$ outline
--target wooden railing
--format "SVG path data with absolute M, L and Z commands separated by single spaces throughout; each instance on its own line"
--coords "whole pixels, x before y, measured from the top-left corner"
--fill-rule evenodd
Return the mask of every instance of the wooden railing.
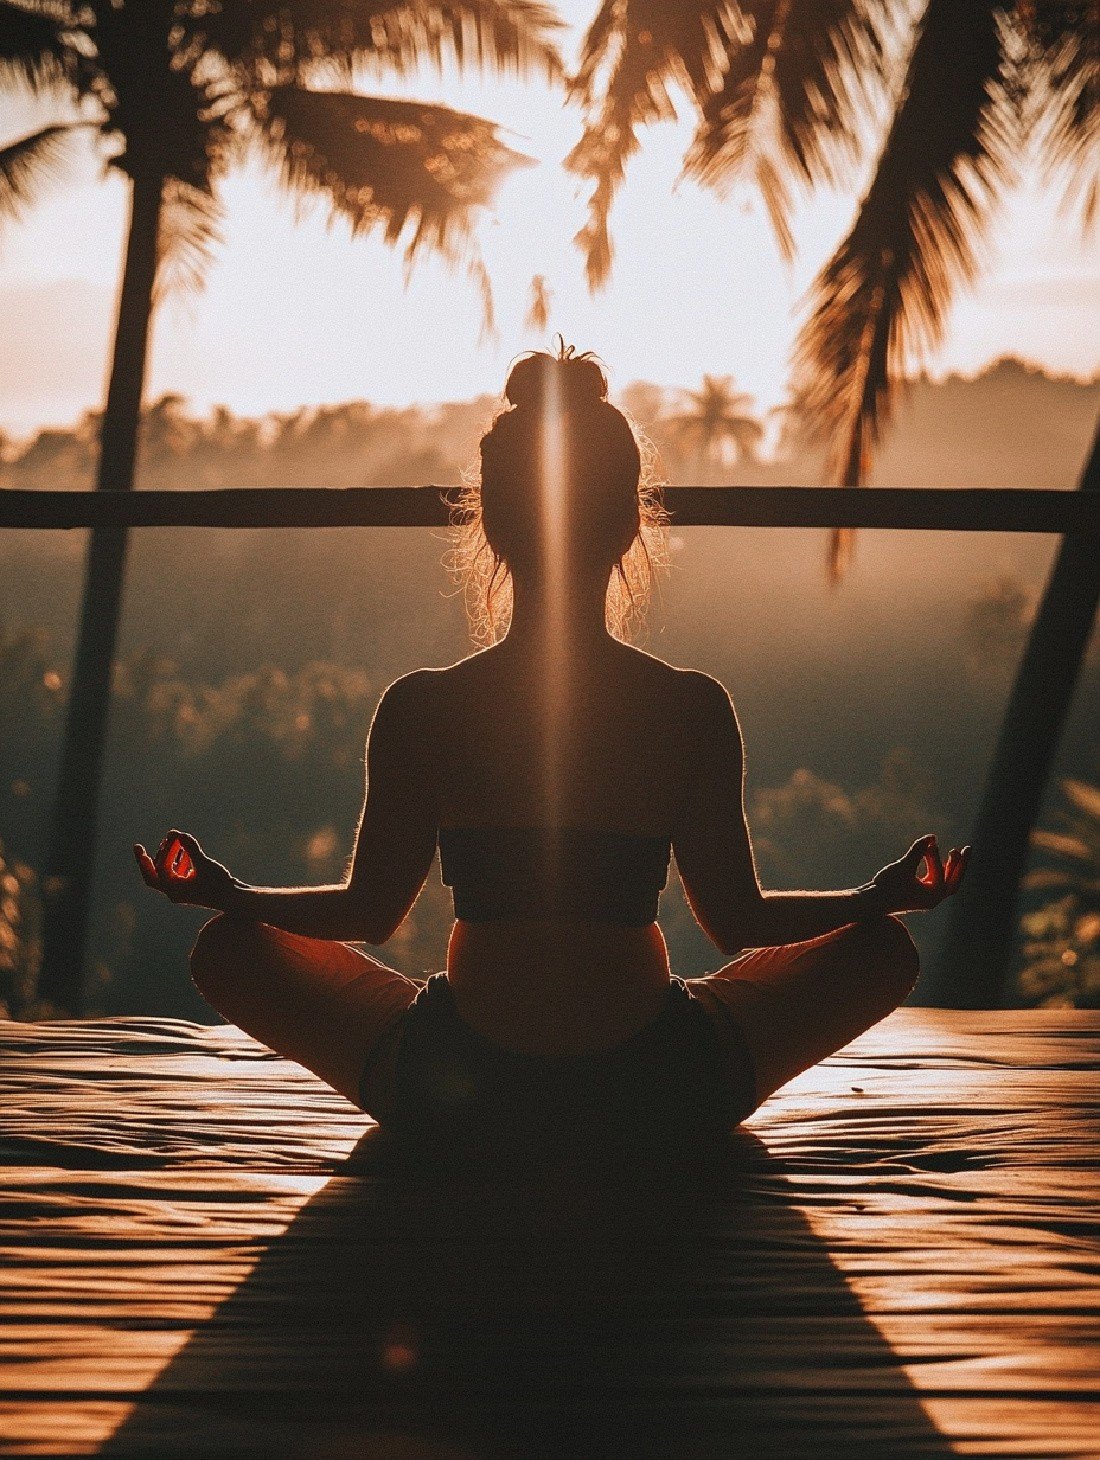
M 663 499 L 675 525 L 686 526 L 892 529 L 1100 535 L 1100 497 L 1079 490 L 766 487 L 681 487 L 666 488 Z M 0 490 L 0 528 L 65 529 L 131 527 L 273 528 L 278 527 L 438 527 L 447 525 L 454 488 L 427 486 L 336 489 L 299 487 L 118 492 Z

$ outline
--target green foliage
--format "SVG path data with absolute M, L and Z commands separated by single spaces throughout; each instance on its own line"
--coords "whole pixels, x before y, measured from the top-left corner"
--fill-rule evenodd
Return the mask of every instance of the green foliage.
M 47 1012 L 35 1003 L 34 992 L 40 955 L 41 919 L 35 876 L 31 868 L 7 855 L 0 843 L 0 1017 L 40 1017 Z
M 1023 1002 L 1049 1007 L 1100 1007 L 1100 787 L 1069 778 L 1062 782 L 1062 805 L 1056 810 L 1054 829 L 1036 831 L 1032 838 L 1038 863 L 1024 882 L 1031 901 L 1042 900 L 1020 919 L 1024 941 L 1018 987 Z

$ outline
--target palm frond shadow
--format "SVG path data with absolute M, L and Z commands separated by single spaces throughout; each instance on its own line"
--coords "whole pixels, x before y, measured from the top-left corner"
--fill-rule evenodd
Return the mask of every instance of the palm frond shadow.
M 163 1371 L 100 1454 L 307 1454 L 311 1456 L 600 1455 L 857 1455 L 949 1453 L 899 1363 L 793 1202 L 780 1167 L 757 1139 L 740 1133 L 703 1172 L 623 1171 L 601 1181 L 561 1172 L 507 1187 L 397 1169 L 371 1135 L 263 1255 L 249 1276 Z

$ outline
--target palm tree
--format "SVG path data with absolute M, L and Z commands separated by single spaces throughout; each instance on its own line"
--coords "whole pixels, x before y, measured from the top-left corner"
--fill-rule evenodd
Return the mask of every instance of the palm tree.
M 761 190 L 784 252 L 793 247 L 788 221 L 792 187 L 841 183 L 850 173 L 883 101 L 889 118 L 875 168 L 851 229 L 812 285 L 810 312 L 795 349 L 795 396 L 807 422 L 828 444 L 834 477 L 847 486 L 861 485 L 907 371 L 940 342 L 956 291 L 974 278 L 998 200 L 1015 182 L 1022 159 L 1035 156 L 1087 225 L 1100 204 L 1100 25 L 1094 0 L 924 0 L 916 13 L 907 0 L 821 0 L 809 7 L 787 0 L 604 0 L 589 30 L 573 86 L 586 110 L 586 128 L 569 164 L 593 183 L 588 223 L 579 235 L 593 287 L 606 281 L 612 260 L 608 215 L 642 124 L 675 115 L 670 85 L 682 86 L 695 108 L 698 126 L 684 162 L 686 173 L 718 190 L 749 176 Z M 1028 840 L 1095 618 L 1100 570 L 1094 543 L 1069 539 L 1061 545 L 1013 691 L 979 813 L 974 860 L 956 906 L 936 990 L 956 1002 L 996 1002 L 1007 986 L 1019 881 L 1027 858 Z M 853 534 L 842 528 L 830 540 L 830 574 L 838 580 L 852 551 Z M 1082 490 L 1100 490 L 1095 448 L 1081 481 Z
M 0 214 L 19 214 L 56 170 L 72 137 L 82 129 L 93 132 L 106 163 L 130 183 L 130 219 L 113 356 L 101 437 L 97 487 L 126 491 L 133 486 L 149 328 L 157 297 L 171 282 L 196 282 L 219 236 L 218 186 L 230 168 L 250 153 L 264 159 L 299 199 L 318 199 L 358 234 L 378 231 L 389 244 L 403 243 L 409 261 L 425 250 L 471 261 L 475 276 L 485 280 L 470 237 L 473 222 L 507 169 L 521 161 L 489 121 L 439 106 L 360 95 L 351 89 L 356 66 L 402 74 L 426 59 L 557 75 L 553 12 L 533 0 L 206 0 L 0 0 L 0 79 L 57 102 L 59 119 L 0 149 Z M 86 937 L 100 770 L 126 550 L 124 531 L 92 535 L 46 884 L 47 922 L 42 978 L 42 996 L 73 1007 L 78 997 Z
M 694 447 L 698 463 L 708 476 L 726 459 L 729 448 L 733 448 L 739 460 L 755 463 L 759 445 L 763 436 L 763 428 L 752 412 L 752 397 L 735 390 L 733 378 L 729 376 L 720 377 L 704 374 L 700 390 L 683 392 L 685 409 L 666 418 L 662 423 L 674 441 L 689 448 Z
M 829 443 L 832 472 L 843 485 L 860 485 L 906 371 L 940 341 L 957 287 L 973 278 L 996 205 L 1031 146 L 1088 220 L 1100 201 L 1100 33 L 1094 0 L 925 0 L 915 22 L 909 0 L 817 0 L 811 7 L 786 0 L 604 0 L 587 34 L 572 87 L 585 109 L 585 129 L 568 165 L 593 183 L 588 222 L 579 234 L 592 287 L 606 283 L 612 263 L 609 213 L 642 125 L 675 116 L 671 86 L 685 90 L 696 111 L 696 129 L 685 158 L 685 174 L 721 192 L 745 177 L 759 187 L 784 254 L 794 250 L 789 221 L 793 190 L 850 179 L 882 102 L 894 103 L 878 162 L 852 228 L 812 286 L 811 312 L 796 349 L 795 395 L 808 420 Z M 852 540 L 837 534 L 831 548 L 833 576 L 841 573 Z

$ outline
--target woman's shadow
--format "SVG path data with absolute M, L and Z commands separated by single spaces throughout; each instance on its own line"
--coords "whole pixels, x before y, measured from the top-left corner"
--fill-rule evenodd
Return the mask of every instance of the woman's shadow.
M 696 1162 L 648 1159 L 621 1171 L 547 1170 L 510 1181 L 453 1178 L 398 1160 L 375 1131 L 367 1135 L 337 1173 L 263 1254 L 253 1271 L 166 1367 L 100 1453 L 300 1455 L 314 1457 L 871 1455 L 949 1453 L 895 1356 L 792 1201 L 778 1161 L 744 1131 Z

